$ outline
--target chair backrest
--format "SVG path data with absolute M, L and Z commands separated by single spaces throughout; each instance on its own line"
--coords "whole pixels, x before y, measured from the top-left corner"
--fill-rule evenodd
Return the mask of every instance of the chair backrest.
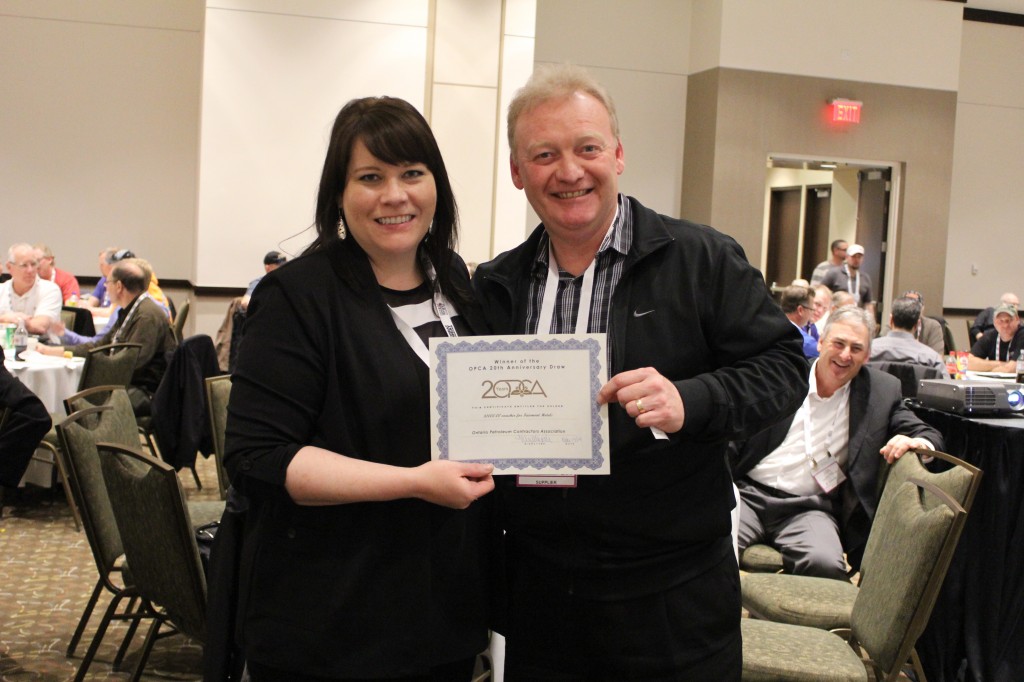
M 96 347 L 90 350 L 86 358 L 79 384 L 79 391 L 98 386 L 107 386 L 111 385 L 126 386 L 130 383 L 142 346 L 137 343 L 116 343 Z
M 187 319 L 190 308 L 190 300 L 186 299 L 177 310 L 172 324 L 172 328 L 176 342 L 180 345 L 183 340 L 183 331 L 185 323 Z
M 101 405 L 92 405 L 74 412 L 55 427 L 61 445 L 60 454 L 65 460 L 68 484 L 81 515 L 83 524 L 100 576 L 106 581 L 117 559 L 124 553 L 102 476 L 96 441 L 115 442 L 130 445 L 138 442 L 138 434 L 130 401 L 124 387 L 111 387 Z M 78 400 L 73 396 L 67 400 L 74 402 Z
M 868 365 L 898 378 L 901 383 L 902 397 L 907 398 L 916 397 L 920 380 L 944 378 L 943 373 L 933 367 L 929 367 L 914 363 L 890 361 L 871 361 Z
M 163 462 L 139 452 L 133 448 L 111 443 L 98 443 L 101 468 L 127 561 L 131 568 L 133 581 L 140 595 L 163 608 L 168 618 L 182 632 L 203 641 L 206 634 L 206 582 L 184 496 L 174 469 Z
M 982 471 L 973 465 L 944 452 L 922 449 L 909 451 L 903 456 L 891 465 L 883 468 L 883 478 L 879 507 L 908 479 L 915 478 L 931 483 L 943 490 L 969 513 L 981 481 Z M 862 576 L 872 570 L 873 548 L 870 543 L 865 549 L 860 571 Z M 945 463 L 934 468 L 949 467 L 940 472 L 932 472 L 921 461 L 921 456 L 926 456 Z M 925 504 L 933 506 L 942 503 L 932 496 L 925 498 Z
M 95 336 L 96 332 L 91 311 L 85 308 L 64 305 L 61 311 L 61 320 L 65 327 L 77 334 L 89 337 Z
M 948 354 L 956 350 L 955 340 L 952 332 L 945 318 L 937 316 L 928 316 L 939 322 L 943 334 L 944 354 Z
M 881 679 L 889 679 L 896 674 L 910 655 L 929 618 L 962 531 L 968 510 L 943 488 L 961 490 L 968 505 L 973 502 L 982 475 L 978 469 L 951 457 L 956 473 L 930 474 L 909 453 L 896 462 L 909 461 L 899 466 L 894 466 L 880 502 L 865 552 L 865 568 L 851 616 L 852 635 L 866 650 L 872 662 L 882 673 Z
M 221 499 L 226 499 L 226 491 L 228 484 L 227 475 L 223 464 L 227 415 L 227 409 L 231 388 L 231 376 L 227 375 L 205 378 L 205 387 L 210 419 L 211 432 L 213 443 L 213 452 L 217 469 L 218 483 Z

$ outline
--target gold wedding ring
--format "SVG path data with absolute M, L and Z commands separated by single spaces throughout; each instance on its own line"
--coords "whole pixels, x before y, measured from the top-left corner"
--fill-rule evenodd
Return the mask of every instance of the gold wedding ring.
M 638 412 L 638 413 L 642 413 L 641 414 L 645 412 L 645 408 L 644 408 L 642 403 L 642 399 L 638 399 L 635 401 Z

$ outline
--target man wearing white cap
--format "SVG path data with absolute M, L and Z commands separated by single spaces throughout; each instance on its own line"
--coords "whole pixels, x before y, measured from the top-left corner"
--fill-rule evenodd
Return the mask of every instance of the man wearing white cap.
M 875 313 L 875 306 L 872 293 L 872 285 L 869 275 L 861 271 L 861 266 L 864 256 L 864 247 L 858 244 L 850 244 L 847 250 L 847 258 L 845 264 L 831 268 L 824 277 L 821 283 L 828 287 L 834 292 L 842 290 L 850 293 L 854 298 L 858 306 L 865 309 L 873 317 Z

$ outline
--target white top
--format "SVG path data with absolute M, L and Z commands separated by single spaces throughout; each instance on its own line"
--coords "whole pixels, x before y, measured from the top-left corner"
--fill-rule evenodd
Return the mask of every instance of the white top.
M 58 285 L 37 276 L 35 283 L 31 289 L 22 296 L 17 295 L 13 289 L 13 278 L 0 285 L 0 313 L 10 311 L 27 314 L 31 317 L 45 315 L 55 321 L 59 320 L 63 302 L 62 293 Z
M 810 460 L 820 461 L 830 452 L 844 471 L 848 454 L 849 432 L 849 382 L 828 398 L 821 398 L 816 391 L 816 360 L 809 374 L 809 393 L 796 413 L 786 438 L 778 447 L 748 472 L 747 476 L 758 483 L 795 495 L 803 496 L 821 493 L 822 489 L 811 476 Z

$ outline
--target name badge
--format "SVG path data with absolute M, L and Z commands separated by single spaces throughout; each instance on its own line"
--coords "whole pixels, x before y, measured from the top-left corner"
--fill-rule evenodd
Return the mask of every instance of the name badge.
M 837 487 L 846 480 L 846 476 L 840 467 L 838 461 L 829 453 L 826 458 L 812 463 L 812 476 L 821 489 L 826 493 L 830 493 Z
M 576 475 L 517 475 L 517 487 L 539 487 L 562 488 L 573 488 L 577 487 L 577 479 Z

